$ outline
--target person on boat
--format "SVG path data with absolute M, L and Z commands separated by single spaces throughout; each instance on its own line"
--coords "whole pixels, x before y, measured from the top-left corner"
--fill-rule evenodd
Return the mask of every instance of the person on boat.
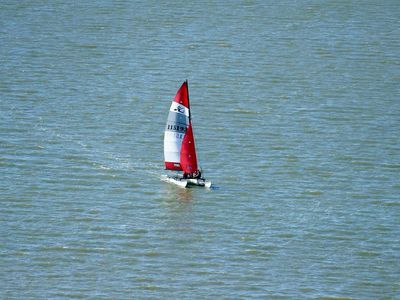
M 183 173 L 183 179 L 200 179 L 201 177 L 201 172 L 200 170 L 195 173 Z
M 201 177 L 201 172 L 199 169 L 197 173 L 195 176 L 196 179 L 200 179 Z

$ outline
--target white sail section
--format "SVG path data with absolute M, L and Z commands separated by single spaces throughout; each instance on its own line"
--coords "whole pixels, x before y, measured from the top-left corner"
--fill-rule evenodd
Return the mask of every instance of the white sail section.
M 164 136 L 164 154 L 165 162 L 173 163 L 175 164 L 174 169 L 178 167 L 180 168 L 180 155 L 182 144 L 183 139 L 183 135 L 182 133 L 178 133 L 171 131 L 167 131 L 166 129 Z
M 189 117 L 189 108 L 186 107 L 181 104 L 178 103 L 173 101 L 171 105 L 170 110 L 171 112 L 175 112 L 178 113 L 183 114 L 188 117 Z
M 189 109 L 186 107 L 174 101 L 173 101 L 171 105 L 165 129 L 164 138 L 164 155 L 165 165 L 166 169 L 182 171 L 180 159 L 182 144 L 183 139 L 189 124 Z

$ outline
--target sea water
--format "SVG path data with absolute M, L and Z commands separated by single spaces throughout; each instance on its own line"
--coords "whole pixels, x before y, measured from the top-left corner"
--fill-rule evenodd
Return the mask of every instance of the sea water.
M 398 1 L 170 1 L 6 1 L 0 3 L 0 299 L 399 299 L 400 295 L 400 7 Z M 184 189 L 163 182 L 163 132 L 171 100 L 184 79 L 189 79 L 193 123 L 199 159 L 205 175 L 215 184 L 213 189 L 196 188 Z

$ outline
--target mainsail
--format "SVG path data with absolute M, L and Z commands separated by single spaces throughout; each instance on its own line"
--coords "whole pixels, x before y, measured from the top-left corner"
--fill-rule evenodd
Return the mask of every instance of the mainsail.
M 164 140 L 164 148 L 165 168 L 171 170 L 182 171 L 187 174 L 196 174 L 198 171 L 198 166 L 193 131 L 191 120 L 189 99 L 188 84 L 186 80 L 179 89 L 171 105 L 165 129 Z

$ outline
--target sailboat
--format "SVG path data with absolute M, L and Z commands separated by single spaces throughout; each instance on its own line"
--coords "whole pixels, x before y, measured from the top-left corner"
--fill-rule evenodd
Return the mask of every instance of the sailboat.
M 188 83 L 186 79 L 178 90 L 171 104 L 165 129 L 164 136 L 164 153 L 165 169 L 178 172 L 174 175 L 164 175 L 162 179 L 182 187 L 186 187 L 190 185 L 202 186 L 207 187 L 211 187 L 211 181 L 207 180 L 203 177 L 202 172 L 198 165 L 192 122 L 189 99 Z

